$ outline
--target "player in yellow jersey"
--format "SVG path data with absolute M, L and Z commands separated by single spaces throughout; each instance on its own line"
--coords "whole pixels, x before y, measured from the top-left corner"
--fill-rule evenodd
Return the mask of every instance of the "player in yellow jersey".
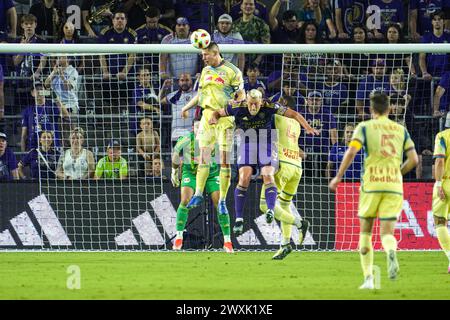
M 229 155 L 232 148 L 232 139 L 234 124 L 233 118 L 229 117 L 220 119 L 217 124 L 209 124 L 212 114 L 217 110 L 223 109 L 230 103 L 234 105 L 244 100 L 246 96 L 244 91 L 242 74 L 240 70 L 230 62 L 226 61 L 221 57 L 218 45 L 213 42 L 206 48 L 202 50 L 202 58 L 206 65 L 203 69 L 200 77 L 198 94 L 182 109 L 182 116 L 186 117 L 186 111 L 199 104 L 203 110 L 198 136 L 200 151 L 200 161 L 197 172 L 196 179 L 197 183 L 195 193 L 186 207 L 189 209 L 199 206 L 203 201 L 203 192 L 209 172 L 211 157 L 211 152 L 217 142 L 219 146 L 220 156 L 220 198 L 218 208 L 219 214 L 228 214 L 225 200 L 230 185 L 231 173 L 231 169 Z
M 302 244 L 307 232 L 309 225 L 309 221 L 294 216 L 291 211 L 290 207 L 292 200 L 295 195 L 302 176 L 302 156 L 303 152 L 299 147 L 298 141 L 301 133 L 301 126 L 296 120 L 277 115 L 275 115 L 275 127 L 278 131 L 278 157 L 279 161 L 278 170 L 275 175 L 275 183 L 277 187 L 278 195 L 278 201 L 275 207 L 275 218 L 281 222 L 282 236 L 280 248 L 271 259 L 278 260 L 283 260 L 292 250 L 290 243 L 292 228 L 294 224 L 299 230 L 299 245 Z M 265 212 L 267 208 L 264 189 L 264 185 L 261 193 L 260 206 L 261 211 Z
M 355 130 L 351 141 L 336 176 L 329 184 L 330 189 L 334 192 L 339 182 L 361 148 L 364 148 L 365 155 L 364 160 L 364 173 L 361 180 L 358 214 L 360 221 L 360 234 L 359 247 L 361 263 L 365 279 L 360 289 L 374 289 L 372 233 L 374 220 L 378 215 L 381 230 L 380 234 L 383 247 L 387 255 L 388 274 L 390 279 L 396 279 L 399 267 L 396 255 L 397 241 L 394 236 L 395 224 L 402 210 L 403 200 L 403 187 L 402 176 L 414 168 L 418 162 L 418 157 L 413 143 L 405 127 L 387 118 L 390 111 L 389 98 L 384 92 L 374 91 L 370 97 L 370 108 L 373 119 L 359 123 Z M 404 152 L 408 159 L 402 164 Z
M 444 251 L 449 260 L 448 273 L 450 273 L 450 238 L 447 226 L 449 216 L 450 208 L 450 149 L 447 147 L 450 146 L 450 129 L 437 133 L 435 140 L 434 156 L 435 160 L 435 177 L 436 181 L 433 190 L 433 195 L 432 208 L 437 236 L 441 247 Z

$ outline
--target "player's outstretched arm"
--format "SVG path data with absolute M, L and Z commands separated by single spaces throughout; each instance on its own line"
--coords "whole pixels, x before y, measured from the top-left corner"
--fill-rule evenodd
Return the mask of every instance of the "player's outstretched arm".
M 401 172 L 403 176 L 404 175 L 416 167 L 419 162 L 418 156 L 416 150 L 413 148 L 409 149 L 411 150 L 406 151 L 406 155 L 407 157 L 406 161 L 402 164 L 401 168 Z
M 353 141 L 352 142 L 347 150 L 344 155 L 344 157 L 338 171 L 336 175 L 329 184 L 329 187 L 332 192 L 335 192 L 338 184 L 341 180 L 345 172 L 351 164 L 353 161 L 356 155 L 362 147 L 359 142 L 356 142 L 355 145 L 352 145 Z
M 303 116 L 299 113 L 291 109 L 287 109 L 285 113 L 284 112 L 284 116 L 295 119 L 306 131 L 308 134 L 315 135 L 319 135 L 320 133 L 319 131 L 311 127 L 310 125 Z
M 182 118 L 186 118 L 188 117 L 187 112 L 188 111 L 194 107 L 198 105 L 199 98 L 199 94 L 198 93 L 182 108 L 181 112 L 181 116 Z

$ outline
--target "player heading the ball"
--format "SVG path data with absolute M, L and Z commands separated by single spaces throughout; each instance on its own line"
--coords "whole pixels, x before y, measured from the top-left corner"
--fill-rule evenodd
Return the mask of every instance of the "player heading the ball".
M 232 147 L 232 139 L 234 124 L 233 118 L 229 117 L 220 119 L 217 124 L 210 125 L 209 121 L 214 111 L 225 108 L 230 103 L 234 105 L 246 99 L 245 98 L 244 83 L 241 71 L 235 66 L 221 57 L 219 47 L 215 42 L 211 42 L 207 48 L 202 50 L 202 59 L 206 65 L 202 71 L 199 82 L 199 89 L 197 94 L 182 110 L 182 116 L 186 117 L 186 111 L 199 104 L 203 111 L 198 134 L 200 153 L 199 164 L 196 177 L 197 182 L 195 194 L 191 199 L 187 206 L 188 209 L 199 206 L 203 201 L 203 192 L 207 178 L 209 174 L 211 159 L 211 152 L 217 142 L 219 146 L 220 156 L 220 198 L 218 208 L 219 214 L 228 214 L 225 200 L 230 184 L 231 175 L 230 154 Z
M 279 211 L 275 211 L 275 207 L 277 196 L 277 187 L 275 183 L 274 175 L 278 164 L 278 145 L 276 131 L 272 129 L 275 114 L 288 118 L 292 118 L 310 134 L 319 135 L 318 131 L 312 128 L 302 115 L 293 110 L 278 103 L 271 103 L 264 100 L 260 91 L 256 89 L 252 89 L 247 94 L 246 100 L 238 104 L 234 105 L 229 104 L 226 108 L 215 111 L 209 121 L 210 125 L 214 124 L 224 117 L 234 116 L 240 143 L 238 149 L 238 157 L 239 179 L 238 185 L 235 190 L 235 204 L 236 222 L 233 230 L 237 236 L 243 233 L 243 215 L 248 188 L 250 183 L 251 175 L 256 173 L 258 168 L 263 178 L 263 187 L 261 191 L 264 195 L 266 206 L 262 206 L 266 217 L 266 223 L 271 224 L 275 214 L 278 220 L 280 218 Z M 293 224 L 294 220 L 287 216 L 286 221 Z M 298 220 L 298 227 L 302 225 Z
M 351 141 L 335 178 L 330 182 L 329 186 L 332 191 L 336 191 L 339 182 L 361 148 L 364 148 L 365 155 L 364 160 L 364 174 L 361 180 L 358 214 L 360 221 L 360 238 L 359 242 L 360 258 L 365 280 L 359 289 L 374 289 L 372 233 L 374 219 L 378 216 L 380 223 L 380 234 L 383 247 L 387 255 L 388 276 L 392 280 L 397 278 L 399 267 L 396 255 L 397 241 L 394 235 L 396 222 L 402 210 L 403 202 L 403 185 L 402 176 L 414 168 L 418 163 L 418 157 L 413 143 L 406 128 L 388 118 L 390 111 L 389 97 L 382 91 L 373 91 L 370 96 L 370 111 L 373 119 L 359 123 L 355 130 Z M 404 153 L 407 157 L 406 161 L 402 164 Z

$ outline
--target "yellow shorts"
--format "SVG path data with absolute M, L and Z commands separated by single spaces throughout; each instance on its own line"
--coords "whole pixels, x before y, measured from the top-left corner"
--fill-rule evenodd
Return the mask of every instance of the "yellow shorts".
M 220 151 L 224 151 L 231 152 L 233 144 L 234 118 L 232 117 L 223 117 L 219 119 L 217 125 L 210 125 L 209 122 L 211 115 L 214 111 L 209 109 L 205 109 L 201 119 L 197 137 L 199 142 L 199 147 L 202 148 L 206 147 L 210 147 L 214 148 L 215 143 L 218 143 Z
M 437 190 L 435 186 L 433 189 L 432 206 L 432 211 L 434 216 L 443 218 L 447 220 L 449 219 L 450 205 L 450 200 L 449 196 L 446 191 L 446 198 L 443 202 L 437 194 Z
M 383 192 L 377 193 L 367 193 L 361 190 L 360 193 L 358 213 L 359 218 L 376 218 L 378 213 L 378 218 L 381 220 L 397 220 L 400 215 L 402 211 L 403 203 L 403 195 L 396 194 L 392 193 Z
M 279 195 L 281 198 L 287 201 L 291 201 L 294 196 L 297 192 L 298 186 L 302 176 L 302 168 L 285 162 L 279 162 L 279 169 L 274 176 Z

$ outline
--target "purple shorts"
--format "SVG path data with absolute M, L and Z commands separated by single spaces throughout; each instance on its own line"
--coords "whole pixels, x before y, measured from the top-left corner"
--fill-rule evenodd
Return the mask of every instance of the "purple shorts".
M 278 152 L 276 144 L 272 143 L 270 137 L 267 137 L 266 141 L 261 141 L 259 138 L 257 142 L 242 141 L 238 145 L 238 149 L 237 158 L 238 170 L 242 167 L 249 166 L 253 168 L 253 172 L 255 173 L 258 167 L 260 169 L 266 166 L 271 166 L 278 167 Z

